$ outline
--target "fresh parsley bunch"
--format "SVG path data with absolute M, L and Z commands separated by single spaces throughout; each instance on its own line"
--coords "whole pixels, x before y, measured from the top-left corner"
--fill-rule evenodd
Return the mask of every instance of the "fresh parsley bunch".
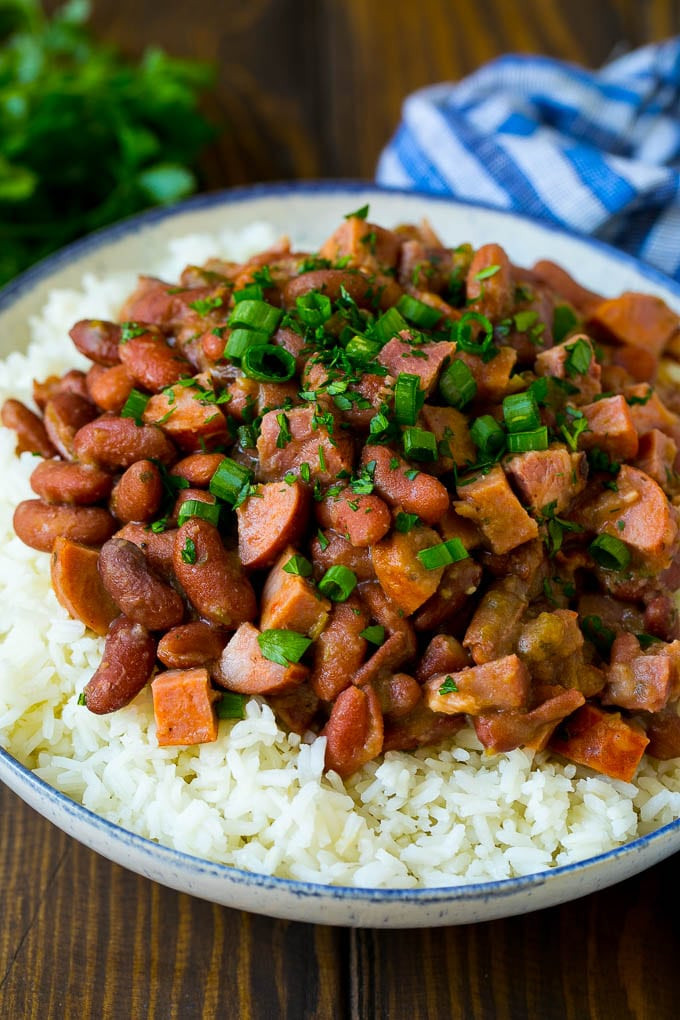
M 198 183 L 192 168 L 203 145 L 212 137 L 214 131 L 198 110 L 198 95 L 213 82 L 214 71 L 209 65 L 171 58 L 158 49 L 148 49 L 138 66 L 122 58 L 114 49 L 93 39 L 85 24 L 91 8 L 87 0 L 70 0 L 50 20 L 37 0 L 0 0 L 0 283 L 4 283 L 29 264 L 79 236 L 150 205 L 172 202 L 194 191 Z

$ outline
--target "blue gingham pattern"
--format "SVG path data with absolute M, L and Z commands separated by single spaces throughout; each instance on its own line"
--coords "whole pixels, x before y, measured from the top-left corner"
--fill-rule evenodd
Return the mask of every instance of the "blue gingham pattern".
M 380 157 L 376 177 L 379 184 L 445 194 L 517 212 L 602 239 L 638 257 L 680 281 L 680 41 L 679 37 L 626 54 L 596 73 L 540 56 L 506 55 L 486 65 L 461 82 L 440 84 L 418 91 L 405 99 L 401 124 Z

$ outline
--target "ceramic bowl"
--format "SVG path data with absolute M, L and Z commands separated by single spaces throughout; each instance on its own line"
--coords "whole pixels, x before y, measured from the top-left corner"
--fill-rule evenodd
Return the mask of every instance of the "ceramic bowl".
M 133 268 L 140 271 L 162 252 L 171 239 L 190 233 L 211 233 L 224 228 L 239 229 L 255 221 L 269 221 L 277 231 L 319 242 L 330 234 L 345 213 L 370 201 L 372 220 L 389 225 L 429 218 L 445 239 L 466 239 L 476 245 L 494 240 L 504 246 L 513 260 L 524 265 L 544 256 L 562 264 L 588 286 L 605 294 L 631 289 L 656 294 L 680 311 L 680 286 L 649 267 L 598 242 L 562 232 L 515 215 L 437 197 L 378 189 L 357 181 L 269 185 L 199 196 L 172 208 L 151 211 L 90 236 L 53 255 L 12 282 L 0 296 L 0 357 L 27 337 L 26 321 L 42 307 L 51 288 L 77 287 L 84 271 L 100 273 Z M 304 922 L 373 927 L 407 927 L 448 925 L 488 920 L 543 908 L 580 897 L 630 877 L 680 850 L 680 820 L 597 858 L 523 877 L 474 885 L 403 890 L 332 887 L 253 874 L 190 856 L 147 840 L 102 819 L 39 779 L 6 751 L 0 749 L 0 779 L 47 819 L 106 858 L 167 886 L 230 907 Z

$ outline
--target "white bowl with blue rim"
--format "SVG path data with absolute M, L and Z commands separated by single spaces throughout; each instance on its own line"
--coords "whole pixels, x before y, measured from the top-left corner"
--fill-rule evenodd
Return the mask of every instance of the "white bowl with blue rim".
M 372 220 L 388 225 L 430 218 L 445 239 L 465 239 L 476 245 L 493 241 L 505 247 L 513 261 L 527 265 L 541 257 L 560 262 L 592 290 L 608 294 L 631 289 L 659 295 L 680 312 L 680 286 L 651 268 L 599 242 L 551 228 L 512 214 L 431 196 L 375 188 L 362 182 L 327 182 L 265 185 L 198 196 L 177 206 L 148 212 L 96 233 L 60 251 L 18 277 L 0 293 L 0 358 L 11 352 L 14 338 L 26 335 L 25 323 L 42 308 L 52 288 L 78 287 L 83 274 L 143 269 L 175 238 L 194 233 L 213 233 L 218 229 L 239 230 L 258 220 L 270 223 L 276 233 L 303 236 L 318 243 L 331 233 L 348 210 L 370 203 Z M 0 780 L 48 820 L 104 857 L 162 884 L 225 906 L 311 923 L 375 927 L 410 927 L 460 924 L 505 917 L 573 900 L 631 877 L 680 850 L 680 819 L 596 858 L 517 878 L 467 885 L 414 889 L 366 889 L 335 887 L 256 874 L 200 859 L 158 844 L 103 819 L 46 783 L 24 766 L 8 750 L 0 749 Z

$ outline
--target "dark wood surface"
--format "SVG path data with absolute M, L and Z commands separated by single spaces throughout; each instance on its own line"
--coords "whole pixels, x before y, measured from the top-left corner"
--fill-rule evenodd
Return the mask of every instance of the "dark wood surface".
M 678 858 L 671 859 L 618 886 L 564 906 L 492 923 L 418 931 L 346 930 L 279 921 L 222 908 L 170 891 L 107 862 L 56 829 L 2 787 L 0 793 L 0 1018 L 6 1020 L 61 1018 L 311 1018 L 465 1018 L 500 1020 L 671 1020 L 680 1016 L 680 930 L 677 919 Z M 206 189 L 290 177 L 371 177 L 380 150 L 398 121 L 401 101 L 409 91 L 431 82 L 462 77 L 486 60 L 508 50 L 541 52 L 593 66 L 630 47 L 680 32 L 679 0 L 260 0 L 191 1 L 94 0 L 93 23 L 98 33 L 133 55 L 155 42 L 177 55 L 208 58 L 219 63 L 218 85 L 205 106 L 223 130 L 204 160 Z

